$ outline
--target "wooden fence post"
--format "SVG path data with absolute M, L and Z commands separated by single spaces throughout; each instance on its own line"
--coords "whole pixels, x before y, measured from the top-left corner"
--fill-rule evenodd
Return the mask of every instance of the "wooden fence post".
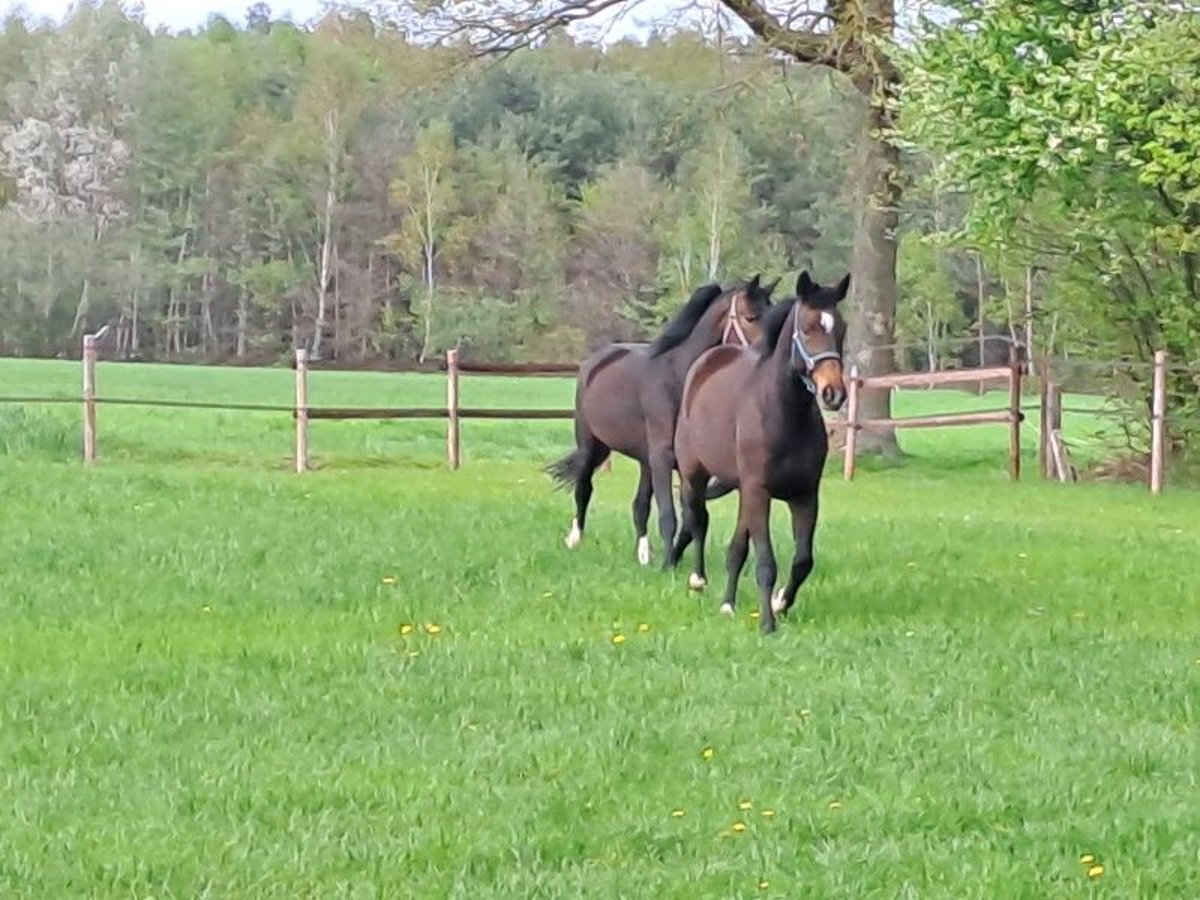
M 1010 476 L 1012 480 L 1020 480 L 1020 433 L 1022 418 L 1021 407 L 1022 389 L 1022 369 L 1023 363 L 1018 345 L 1014 343 L 1010 347 L 1010 376 L 1009 417 L 1010 433 L 1009 462 Z
M 91 465 L 96 462 L 97 427 L 95 382 L 96 348 L 96 338 L 92 335 L 84 335 L 82 348 L 84 420 L 83 447 L 84 464 Z
M 449 467 L 453 471 L 459 469 L 461 456 L 460 422 L 458 349 L 449 349 L 446 354 L 447 370 L 447 416 L 448 420 L 447 439 L 447 450 Z
M 844 442 L 844 456 L 843 475 L 845 480 L 852 480 L 854 474 L 857 437 L 859 425 L 858 420 L 859 395 L 860 385 L 859 371 L 857 365 L 852 365 L 850 369 L 850 379 L 848 387 L 846 430 Z
M 308 425 L 309 421 L 308 412 L 309 403 L 308 392 L 308 349 L 295 349 L 295 472 L 300 473 L 307 471 L 309 464 Z
M 1166 352 L 1160 350 L 1154 354 L 1154 367 L 1151 430 L 1150 490 L 1155 495 L 1161 493 L 1164 477 L 1166 390 Z

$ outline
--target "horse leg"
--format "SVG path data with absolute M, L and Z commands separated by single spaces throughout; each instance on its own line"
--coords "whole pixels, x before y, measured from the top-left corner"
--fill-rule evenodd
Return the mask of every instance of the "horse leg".
M 818 515 L 818 499 L 815 491 L 810 498 L 789 503 L 791 513 L 795 547 L 789 580 L 785 588 L 775 593 L 772 598 L 772 606 L 775 612 L 786 615 L 794 605 L 796 594 L 813 569 L 813 541 Z
M 681 503 L 683 514 L 683 522 L 673 556 L 673 561 L 677 563 L 684 549 L 694 540 L 696 544 L 696 559 L 693 571 L 689 576 L 688 585 L 691 590 L 703 590 L 707 585 L 705 558 L 706 537 L 709 519 L 704 493 L 707 477 L 702 473 L 695 477 L 684 479 L 681 488 Z
M 654 500 L 658 508 L 659 524 L 661 541 L 663 549 L 672 547 L 675 539 L 677 526 L 672 485 L 675 462 L 672 449 L 669 443 L 651 451 L 651 476 Z M 670 554 L 664 552 L 663 569 L 669 569 L 671 564 Z
M 776 624 L 772 601 L 772 594 L 777 576 L 777 567 L 770 536 L 770 496 L 763 488 L 747 490 L 743 485 L 742 495 L 745 515 L 745 524 L 752 540 L 756 557 L 756 579 L 760 593 L 760 628 L 764 634 L 775 632 Z
M 638 562 L 642 565 L 648 565 L 651 560 L 651 550 L 649 540 L 647 535 L 649 518 L 651 509 L 652 491 L 651 469 L 648 463 L 642 462 L 640 466 L 639 482 L 632 506 L 633 521 L 637 538 L 636 554 Z
M 722 613 L 730 616 L 734 615 L 739 580 L 747 558 L 749 549 L 750 533 L 743 523 L 740 507 L 739 515 L 734 534 L 728 546 L 726 559 L 727 579 L 725 594 L 721 609 Z
M 595 471 L 610 454 L 610 449 L 591 434 L 581 434 L 579 451 L 582 461 L 575 483 L 574 493 L 576 505 L 576 514 L 570 531 L 565 541 L 567 547 L 573 549 L 581 543 L 586 525 L 587 511 L 593 491 L 592 477 Z

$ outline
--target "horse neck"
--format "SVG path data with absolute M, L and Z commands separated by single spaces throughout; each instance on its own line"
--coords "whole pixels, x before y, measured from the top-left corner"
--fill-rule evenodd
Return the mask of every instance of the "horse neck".
M 768 402 L 776 407 L 794 412 L 805 411 L 814 403 L 814 396 L 794 373 L 791 361 L 791 348 L 795 311 L 794 309 L 785 322 L 774 349 L 764 367 L 769 372 L 767 390 Z
M 672 367 L 682 377 L 699 356 L 721 342 L 721 331 L 716 323 L 723 323 L 725 314 L 716 311 L 725 308 L 725 304 L 719 301 L 711 306 L 684 340 L 675 348 L 666 355 L 670 358 Z

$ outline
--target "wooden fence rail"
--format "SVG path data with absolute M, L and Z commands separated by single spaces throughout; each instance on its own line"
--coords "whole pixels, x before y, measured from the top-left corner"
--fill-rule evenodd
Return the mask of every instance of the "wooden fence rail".
M 1009 470 L 1011 479 L 1019 480 L 1021 464 L 1022 388 L 1025 367 L 1019 345 L 1010 347 L 1010 365 L 927 373 L 903 373 L 863 378 L 853 365 L 848 372 L 848 400 L 844 419 L 830 419 L 829 428 L 845 430 L 843 474 L 846 480 L 854 478 L 860 431 L 1007 424 L 1009 433 Z M 511 420 L 571 420 L 573 409 L 518 409 L 461 407 L 460 374 L 523 376 L 576 374 L 577 366 L 566 364 L 515 364 L 461 363 L 455 350 L 448 351 L 444 364 L 436 367 L 448 377 L 445 407 L 323 407 L 310 405 L 308 378 L 311 366 L 306 349 L 295 352 L 295 397 L 292 405 L 137 399 L 98 396 L 96 375 L 97 345 L 104 331 L 82 338 L 83 461 L 94 466 L 98 451 L 98 406 L 109 405 L 291 413 L 295 424 L 294 466 L 297 473 L 310 469 L 309 423 L 314 420 L 447 419 L 447 459 L 451 470 L 461 466 L 462 419 Z M 934 388 L 985 382 L 1007 382 L 1009 405 L 1004 409 L 870 420 L 861 419 L 861 391 L 916 387 Z M 1043 363 L 1040 370 L 1041 394 L 1038 457 L 1041 476 L 1058 481 L 1076 479 L 1062 435 L 1063 412 L 1062 388 L 1055 383 L 1050 365 Z M 1149 488 L 1155 495 L 1162 491 L 1165 479 L 1166 405 L 1166 374 L 1180 367 L 1169 365 L 1165 351 L 1155 353 L 1150 423 L 1151 437 Z M 0 402 L 41 403 L 79 402 L 66 397 L 4 397 Z

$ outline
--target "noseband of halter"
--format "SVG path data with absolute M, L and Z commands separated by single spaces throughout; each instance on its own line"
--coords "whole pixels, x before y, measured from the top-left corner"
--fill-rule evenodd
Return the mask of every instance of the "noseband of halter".
M 831 360 L 841 362 L 841 354 L 835 349 L 826 350 L 814 353 L 805 344 L 802 333 L 798 326 L 798 316 L 794 314 L 791 344 L 791 358 L 793 366 L 800 370 L 801 379 L 812 394 L 816 395 L 816 386 L 812 376 L 816 368 L 821 362 Z M 823 326 L 828 333 L 832 333 L 833 318 L 831 313 L 823 312 L 821 316 Z M 803 363 L 803 367 L 797 364 L 798 361 Z
M 744 347 L 749 346 L 750 342 L 747 338 L 743 330 L 738 317 L 737 304 L 738 298 L 736 293 L 731 300 L 721 340 L 723 344 L 735 344 Z M 730 339 L 731 335 L 737 338 L 736 342 Z

